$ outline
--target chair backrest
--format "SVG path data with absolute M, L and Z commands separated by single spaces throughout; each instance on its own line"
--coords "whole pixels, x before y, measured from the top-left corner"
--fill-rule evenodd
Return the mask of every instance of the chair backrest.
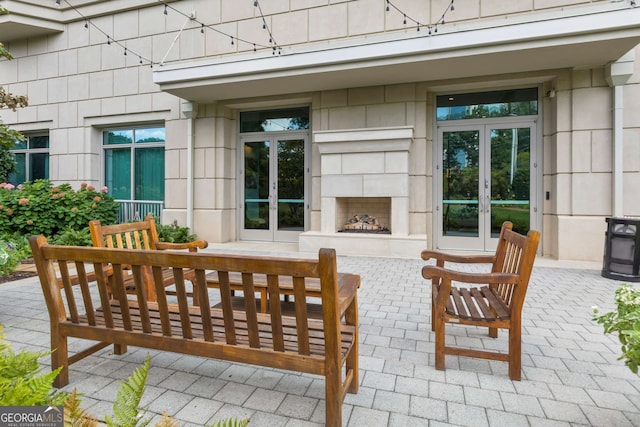
M 540 232 L 531 229 L 526 236 L 518 233 L 512 230 L 512 223 L 506 221 L 502 227 L 496 252 L 496 258 L 491 272 L 513 273 L 519 276 L 518 285 L 510 284 L 503 284 L 495 285 L 494 287 L 510 307 L 515 308 L 521 307 L 523 303 L 536 255 L 540 237 Z
M 142 221 L 103 226 L 96 220 L 90 221 L 89 225 L 91 236 L 93 247 L 100 247 L 126 249 L 134 249 L 157 250 L 156 244 L 159 240 L 155 222 L 152 216 L 148 216 Z

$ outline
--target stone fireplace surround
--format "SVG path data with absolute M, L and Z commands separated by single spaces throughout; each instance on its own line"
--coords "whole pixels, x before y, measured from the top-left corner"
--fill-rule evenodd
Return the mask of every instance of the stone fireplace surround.
M 321 154 L 321 231 L 306 231 L 299 236 L 299 250 L 313 252 L 322 247 L 333 247 L 341 254 L 385 256 L 405 256 L 418 257 L 421 250 L 426 248 L 426 235 L 410 235 L 409 224 L 409 152 L 413 137 L 413 126 L 319 131 L 313 133 L 313 140 Z M 344 224 L 344 201 L 349 199 L 352 203 L 358 198 L 374 200 L 389 200 L 388 224 L 391 234 L 337 233 Z M 372 214 L 369 212 L 348 212 L 349 215 L 358 214 Z

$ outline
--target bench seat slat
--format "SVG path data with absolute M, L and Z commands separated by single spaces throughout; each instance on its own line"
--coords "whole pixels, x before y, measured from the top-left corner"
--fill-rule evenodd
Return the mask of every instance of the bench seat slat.
M 271 324 L 268 315 L 258 314 L 258 330 L 262 350 L 271 351 L 298 353 L 298 343 L 296 333 L 296 321 L 294 317 L 283 316 L 282 350 L 275 350 L 273 346 Z M 321 319 L 308 319 L 310 335 L 309 346 L 310 356 L 317 356 L 324 355 L 324 329 Z M 246 320 L 244 312 L 234 311 L 234 324 L 236 331 L 236 345 L 243 346 L 250 346 Z M 225 326 L 223 313 L 221 309 L 211 308 L 211 321 L 214 334 L 219 337 L 224 337 Z M 142 331 L 142 323 L 137 302 L 129 299 L 129 311 L 132 331 Z M 151 320 L 152 335 L 163 335 L 162 327 L 156 303 L 149 303 L 149 312 Z M 179 308 L 175 305 L 169 305 L 171 323 L 173 332 L 172 336 L 180 337 L 182 332 L 181 318 L 179 312 Z M 354 338 L 354 328 L 346 325 L 341 329 L 341 349 L 344 357 L 350 347 Z M 199 313 L 191 313 L 192 339 L 198 341 L 204 341 L 204 335 Z M 113 300 L 111 306 L 111 312 L 113 316 L 114 329 L 125 329 L 120 306 L 117 300 Z M 100 327 L 105 325 L 102 309 L 95 312 L 96 320 L 96 326 Z M 80 316 L 80 324 L 88 324 L 86 316 Z

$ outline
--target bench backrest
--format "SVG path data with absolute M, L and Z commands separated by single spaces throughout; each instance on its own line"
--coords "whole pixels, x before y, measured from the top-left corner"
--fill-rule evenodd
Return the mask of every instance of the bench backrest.
M 134 222 L 111 225 L 101 225 L 100 221 L 94 220 L 90 221 L 89 224 L 93 247 L 101 247 L 126 249 L 140 249 L 153 250 L 157 249 L 156 244 L 159 240 L 155 222 L 152 216 L 146 216 L 143 221 Z
M 248 347 L 257 349 L 264 348 L 290 354 L 334 357 L 338 360 L 340 352 L 340 325 L 336 255 L 334 249 L 320 249 L 318 260 L 173 252 L 48 245 L 44 236 L 32 236 L 30 242 L 52 324 L 63 322 L 140 333 L 153 332 L 165 338 L 177 338 L 190 340 L 196 337 L 208 342 L 235 345 L 242 343 Z M 322 300 L 322 328 L 311 329 L 309 325 L 321 321 L 307 318 L 305 278 L 316 278 L 320 280 Z M 252 272 L 267 275 L 270 308 L 270 314 L 259 313 L 256 307 Z M 281 313 L 279 282 L 283 276 L 292 280 L 294 289 L 295 321 Z M 229 272 L 240 272 L 242 276 L 246 302 L 243 311 L 234 310 L 228 276 Z M 185 269 L 193 269 L 200 305 L 195 307 L 187 298 L 184 275 Z M 148 301 L 142 281 L 144 269 L 151 269 L 158 302 Z M 162 268 L 172 267 L 176 286 L 176 295 L 168 298 L 163 283 Z M 136 295 L 127 295 L 123 285 L 125 275 L 132 273 L 136 284 Z M 205 274 L 213 270 L 218 271 L 219 289 L 207 289 Z M 297 328 L 297 343 L 284 342 L 284 328 Z M 314 341 L 322 338 L 326 354 L 314 354 Z M 210 291 L 220 300 L 221 309 L 211 308 Z M 112 270 L 112 276 L 108 279 L 103 271 L 107 264 Z M 239 320 L 247 326 L 241 331 L 236 329 Z M 88 275 L 95 271 L 95 284 L 90 282 Z M 60 273 L 62 286 L 58 285 L 56 268 Z M 217 313 L 220 325 L 211 324 Z M 75 270 L 76 279 L 72 281 L 70 269 Z M 254 354 L 257 363 L 264 355 Z M 130 266 L 131 272 L 123 271 Z

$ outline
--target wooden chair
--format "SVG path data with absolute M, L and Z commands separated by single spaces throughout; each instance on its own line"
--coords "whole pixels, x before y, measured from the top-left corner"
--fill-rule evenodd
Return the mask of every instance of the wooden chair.
M 159 241 L 156 225 L 152 216 L 148 214 L 143 221 L 103 226 L 96 220 L 90 221 L 89 225 L 93 246 L 103 248 L 135 249 L 144 250 L 187 250 L 192 253 L 205 248 L 209 245 L 204 239 L 186 243 L 172 243 Z M 146 295 L 149 301 L 156 301 L 157 297 L 150 270 L 143 273 Z M 165 287 L 174 285 L 176 281 L 170 269 L 162 269 Z M 188 270 L 184 273 L 186 279 L 193 283 L 193 272 Z M 135 292 L 135 287 L 132 281 L 127 287 L 131 293 Z M 167 294 L 176 294 L 171 291 Z
M 495 255 L 455 255 L 429 250 L 422 251 L 421 257 L 425 260 L 436 259 L 436 265 L 423 266 L 422 273 L 423 277 L 432 280 L 432 327 L 436 335 L 435 349 L 436 369 L 445 370 L 445 354 L 505 361 L 509 362 L 509 377 L 513 380 L 521 380 L 521 313 L 540 237 L 539 232 L 531 230 L 524 236 L 513 231 L 511 222 L 505 222 L 502 227 Z M 498 328 L 509 329 L 508 354 L 481 350 L 451 347 L 445 345 L 445 323 L 489 327 L 489 337 L 497 338 Z M 474 273 L 454 271 L 445 267 L 445 262 L 464 263 L 492 263 L 491 273 Z M 452 286 L 452 282 L 481 285 L 476 287 L 464 287 Z

